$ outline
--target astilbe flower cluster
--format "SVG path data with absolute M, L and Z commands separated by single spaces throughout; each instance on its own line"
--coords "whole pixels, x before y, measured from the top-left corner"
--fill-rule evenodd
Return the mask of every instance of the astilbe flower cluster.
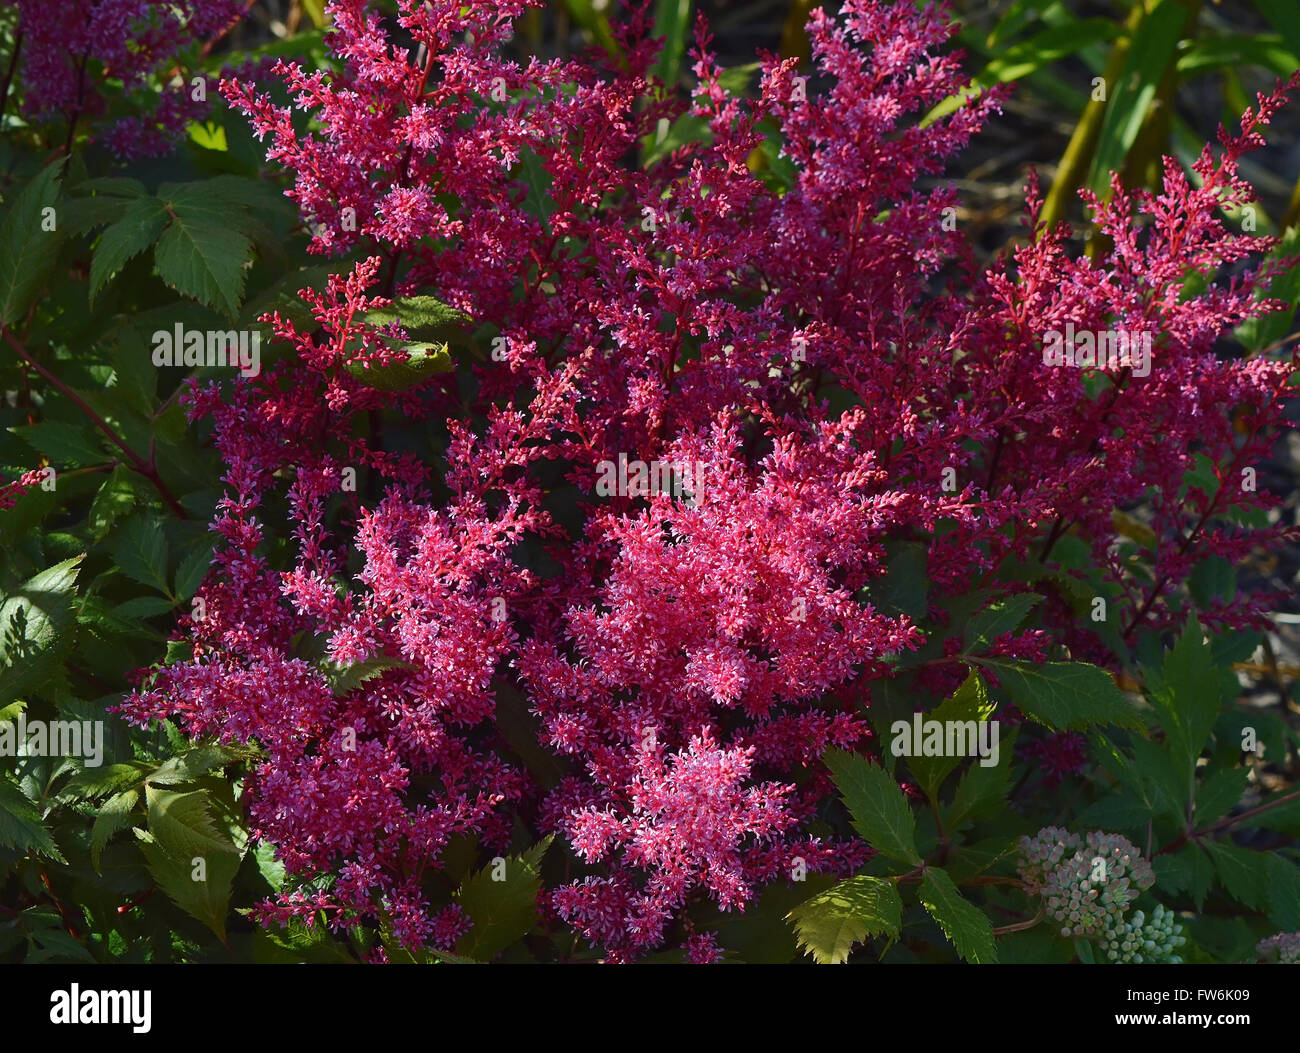
M 1135 911 L 1131 917 L 1110 922 L 1098 943 L 1108 962 L 1119 964 L 1181 964 L 1183 960 L 1176 950 L 1186 944 L 1187 938 L 1183 927 L 1173 912 L 1168 910 L 1161 904 L 1156 904 L 1148 920 L 1142 910 Z
M 1103 937 L 1119 944 L 1127 944 L 1130 928 L 1135 935 L 1143 926 L 1136 916 L 1125 927 L 1124 916 L 1137 896 L 1155 883 L 1154 871 L 1135 846 L 1120 835 L 1091 832 L 1082 837 L 1058 827 L 1045 827 L 1032 837 L 1021 837 L 1019 845 L 1021 879 L 1029 893 L 1041 895 L 1047 915 L 1061 923 L 1060 936 Z
M 1265 962 L 1285 964 L 1300 964 L 1300 932 L 1282 933 L 1261 940 L 1258 944 L 1256 950 L 1261 960 Z
M 143 0 L 9 0 L 16 10 L 15 43 L 20 59 L 19 80 L 23 88 L 22 107 L 28 117 L 43 121 L 57 117 L 70 126 L 81 123 L 95 127 L 95 135 L 120 158 L 129 159 L 167 154 L 184 127 L 208 112 L 207 94 L 196 100 L 189 78 L 157 95 L 143 90 L 157 76 L 169 81 L 175 73 L 178 53 L 196 43 L 203 43 L 224 32 L 244 14 L 242 0 L 183 0 L 171 3 L 154 3 Z M 141 112 L 102 120 L 110 109 L 109 84 Z
M 30 489 L 40 484 L 46 478 L 47 468 L 37 468 L 25 472 L 18 478 L 9 482 L 0 483 L 0 511 L 13 507 L 21 496 Z
M 1070 530 L 1092 544 L 1125 593 L 1130 624 L 1161 625 L 1193 554 L 1238 554 L 1260 537 L 1219 528 L 1210 513 L 1267 504 L 1249 491 L 1173 497 L 1196 451 L 1219 464 L 1223 479 L 1265 450 L 1291 364 L 1269 358 L 1223 363 L 1211 351 L 1224 329 L 1278 305 L 1258 296 L 1267 268 L 1185 296 L 1188 269 L 1215 270 L 1273 242 L 1227 234 L 1215 211 L 1247 196 L 1235 166 L 1283 97 L 1279 90 L 1198 163 L 1195 187 L 1171 162 L 1159 195 L 1117 191 L 1094 209 L 1115 250 L 1095 263 L 1067 255 L 1065 229 L 1043 229 L 1030 185 L 1028 244 L 981 274 L 963 235 L 940 221 L 956 192 L 923 188 L 998 109 L 1004 88 L 984 93 L 923 128 L 916 118 L 966 86 L 943 13 L 875 0 L 848 0 L 838 20 L 816 12 L 808 25 L 823 92 L 796 78 L 796 61 L 765 57 L 757 99 L 739 100 L 724 89 L 701 21 L 690 111 L 709 133 L 643 169 L 626 162 L 681 105 L 649 80 L 656 52 L 645 4 L 634 5 L 618 28 L 622 60 L 509 61 L 499 49 L 525 2 L 401 1 L 395 21 L 354 0 L 331 2 L 333 70 L 277 66 L 293 97 L 289 109 L 238 78 L 222 86 L 285 168 L 318 254 L 367 257 L 307 296 L 313 325 L 271 320 L 289 354 L 258 377 L 190 392 L 190 415 L 209 422 L 226 468 L 217 560 L 200 593 L 207 613 L 185 624 L 194 656 L 158 672 L 124 707 L 135 722 L 176 715 L 191 734 L 256 739 L 267 752 L 245 792 L 256 836 L 274 844 L 300 890 L 266 906 L 265 917 L 391 918 L 406 941 L 447 940 L 451 927 L 421 883 L 452 835 L 473 834 L 495 852 L 518 816 L 536 836 L 561 832 L 578 876 L 544 892 L 545 908 L 622 961 L 662 945 L 701 900 L 737 910 L 796 868 L 846 873 L 867 858 L 862 842 L 809 836 L 808 825 L 835 792 L 817 758 L 828 747 L 869 748 L 862 706 L 890 656 L 921 644 L 918 626 L 863 599 L 886 565 L 886 540 L 926 537 L 932 597 L 986 585 L 1006 561 Z M 388 362 L 400 325 L 379 333 L 362 315 L 398 296 L 433 294 L 472 317 L 502 353 L 400 393 L 366 387 L 356 364 Z M 1158 333 L 1151 377 L 1109 374 L 1096 397 L 1081 370 L 1042 368 L 1041 333 L 1071 319 L 1079 326 L 1150 326 Z M 1157 531 L 1168 538 L 1205 516 L 1192 542 L 1159 548 L 1153 589 L 1111 559 L 1111 509 L 1157 494 Z M 704 483 L 693 501 L 597 493 L 600 465 L 620 459 L 696 464 Z M 543 782 L 511 761 L 496 714 L 524 704 L 563 775 Z M 999 641 L 1006 654 L 1040 655 L 1051 638 L 1085 652 L 1091 641 L 1064 608 L 1049 610 L 1043 631 Z M 747 161 L 772 126 L 796 174 L 785 188 Z M 369 677 L 333 692 L 321 663 L 371 663 Z M 1248 599 L 1208 621 L 1235 625 L 1257 615 Z M 1251 437 L 1241 445 L 1223 407 L 1240 406 Z M 1141 886 L 1130 845 L 1116 876 Z M 946 467 L 963 481 L 956 493 L 940 486 Z

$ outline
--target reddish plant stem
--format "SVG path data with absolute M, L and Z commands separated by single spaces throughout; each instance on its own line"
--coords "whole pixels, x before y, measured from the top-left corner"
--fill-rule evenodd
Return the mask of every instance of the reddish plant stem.
M 1156 851 L 1152 857 L 1176 850 L 1191 840 L 1197 840 L 1225 830 L 1243 821 L 1300 798 L 1300 789 L 1296 789 L 1273 800 L 1241 813 L 1221 820 L 1204 829 L 1187 832 Z
M 79 408 L 101 432 L 125 454 L 133 470 L 148 479 L 175 515 L 183 520 L 190 518 L 178 501 L 163 482 L 152 457 L 147 461 L 133 450 L 101 416 L 73 390 L 28 353 L 8 329 L 0 326 L 0 332 L 19 357 Z

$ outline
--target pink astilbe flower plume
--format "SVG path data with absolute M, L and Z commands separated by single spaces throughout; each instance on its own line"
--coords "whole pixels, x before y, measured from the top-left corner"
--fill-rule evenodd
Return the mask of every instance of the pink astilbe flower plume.
M 1043 229 L 1031 180 L 1027 242 L 981 274 L 963 234 L 940 221 L 957 192 L 924 188 L 998 111 L 1004 88 L 973 96 L 952 114 L 921 126 L 931 107 L 967 88 L 943 11 L 881 0 L 847 0 L 838 19 L 817 11 L 809 23 L 818 92 L 791 60 L 765 57 L 756 99 L 727 93 L 701 22 L 689 102 L 655 86 L 647 4 L 634 4 L 618 30 L 623 60 L 509 61 L 499 49 L 525 4 L 399 0 L 397 27 L 359 0 L 334 0 L 328 71 L 278 65 L 293 102 L 284 108 L 243 78 L 222 87 L 285 169 L 318 255 L 362 259 L 305 296 L 313 326 L 270 319 L 288 353 L 259 377 L 189 391 L 191 417 L 209 424 L 225 466 L 216 561 L 199 594 L 206 612 L 182 625 L 193 656 L 158 671 L 123 708 L 137 722 L 175 715 L 191 735 L 255 741 L 263 751 L 244 792 L 254 836 L 273 844 L 292 876 L 289 890 L 261 910 L 266 921 L 388 922 L 406 944 L 451 948 L 469 923 L 437 880 L 450 839 L 464 835 L 495 854 L 560 834 L 549 853 L 564 856 L 539 897 L 545 925 L 567 925 L 618 962 L 671 946 L 702 962 L 721 955 L 698 912 L 741 909 L 797 871 L 851 873 L 871 852 L 847 825 L 814 828 L 838 798 L 819 757 L 829 748 L 872 750 L 866 712 L 873 690 L 947 618 L 945 600 L 976 590 L 989 602 L 1027 585 L 999 579 L 1004 567 L 1037 559 L 1055 573 L 1067 535 L 1090 547 L 1116 593 L 1123 640 L 1182 617 L 1169 598 L 1206 554 L 1236 557 L 1287 528 L 1246 529 L 1232 519 L 1271 500 L 1234 484 L 1282 427 L 1290 356 L 1221 361 L 1211 349 L 1223 332 L 1279 306 L 1262 295 L 1275 264 L 1216 281 L 1217 272 L 1275 243 L 1227 233 L 1216 213 L 1248 196 L 1236 164 L 1285 96 L 1281 87 L 1196 163 L 1196 186 L 1170 161 L 1159 193 L 1115 191 L 1090 207 L 1113 249 L 1095 261 L 1068 256 L 1064 231 Z M 362 316 L 431 295 L 469 316 L 457 370 L 392 393 L 365 384 L 366 369 L 391 366 L 402 327 L 376 328 Z M 1045 367 L 1045 334 L 1066 326 L 1151 332 L 1151 371 Z M 1078 656 L 1112 660 L 1061 599 L 1049 598 L 1037 629 L 1001 635 L 991 652 L 1041 662 L 1064 644 Z M 929 589 L 922 620 L 883 604 L 881 585 L 899 543 L 922 550 Z M 1113 556 L 1115 508 L 1153 508 L 1150 579 Z M 631 164 L 659 122 L 701 117 L 709 133 L 646 166 Z M 938 701 L 965 675 L 958 644 L 928 660 L 915 681 Z M 610 489 L 611 466 L 634 464 L 680 488 Z M 1205 612 L 1206 624 L 1233 626 L 1260 618 L 1257 597 Z M 751 170 L 747 160 L 768 134 L 793 174 Z M 1179 491 L 1197 457 L 1211 465 L 1218 485 Z M 1073 739 L 1046 746 L 1061 773 L 1078 770 Z

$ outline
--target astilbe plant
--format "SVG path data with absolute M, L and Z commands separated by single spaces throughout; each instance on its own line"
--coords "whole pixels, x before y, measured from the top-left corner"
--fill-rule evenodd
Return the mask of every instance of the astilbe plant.
M 205 43 L 229 30 L 246 9 L 241 0 L 189 0 L 177 3 L 150 3 L 143 0 L 12 0 L 16 11 L 14 59 L 21 62 L 17 80 L 23 86 L 22 111 L 37 121 L 61 120 L 67 130 L 68 144 L 81 122 L 117 156 L 129 159 L 162 155 L 170 151 L 188 125 L 208 112 L 206 77 L 200 91 L 187 79 L 156 95 L 147 88 L 159 76 L 166 82 L 179 75 L 178 54 L 193 45 Z M 110 90 L 140 109 L 139 113 L 107 119 Z
M 1170 161 L 1160 194 L 1115 190 L 1091 207 L 1111 250 L 1092 262 L 1069 254 L 1067 229 L 1043 229 L 1031 182 L 1027 243 L 981 274 L 963 234 L 940 220 L 957 195 L 927 184 L 999 108 L 1003 89 L 978 94 L 949 116 L 922 126 L 919 115 L 966 87 L 943 12 L 868 0 L 809 21 L 817 81 L 798 79 L 795 60 L 764 59 L 759 97 L 745 101 L 725 91 L 701 22 L 691 111 L 710 133 L 640 170 L 625 159 L 681 108 L 653 83 L 647 11 L 634 7 L 620 30 L 621 60 L 511 62 L 498 51 L 525 3 L 400 2 L 409 51 L 360 0 L 330 3 L 334 73 L 277 66 L 294 99 L 289 110 L 238 78 L 222 88 L 267 140 L 323 256 L 364 255 L 309 298 L 312 325 L 272 320 L 288 354 L 257 378 L 190 390 L 191 418 L 209 421 L 226 469 L 218 558 L 185 625 L 193 655 L 155 672 L 123 709 L 134 722 L 177 716 L 191 735 L 257 741 L 265 753 L 244 790 L 254 836 L 273 844 L 299 890 L 261 908 L 263 921 L 328 917 L 337 925 L 387 918 L 406 944 L 451 947 L 465 919 L 428 895 L 426 878 L 458 834 L 505 852 L 515 823 L 568 839 L 575 877 L 542 893 L 547 910 L 620 961 L 662 946 L 692 903 L 740 910 L 795 867 L 848 874 L 870 854 L 862 841 L 808 832 L 834 790 L 818 758 L 826 748 L 870 749 L 860 701 L 923 636 L 909 618 L 866 603 L 863 590 L 885 571 L 886 541 L 927 539 L 931 588 L 944 596 L 998 583 L 1000 567 L 1051 553 L 1067 531 L 1091 544 L 1122 598 L 1125 637 L 1173 617 L 1165 598 L 1207 552 L 1235 558 L 1272 532 L 1237 529 L 1224 515 L 1269 503 L 1236 483 L 1240 467 L 1261 459 L 1280 425 L 1290 360 L 1221 360 L 1212 351 L 1221 332 L 1279 306 L 1261 296 L 1268 267 L 1197 289 L 1191 283 L 1272 244 L 1227 233 L 1216 212 L 1249 197 L 1236 165 L 1284 98 L 1280 88 L 1196 164 L 1196 186 Z M 430 294 L 469 316 L 500 354 L 396 393 L 372 383 L 412 331 L 364 317 L 400 298 Z M 1079 328 L 1154 332 L 1152 372 L 1043 368 L 1042 334 L 1071 320 Z M 700 484 L 691 500 L 598 492 L 600 466 L 620 459 L 695 465 Z M 523 697 L 563 775 L 544 786 L 512 758 L 494 716 L 505 698 Z M 1144 500 L 1154 508 L 1153 578 L 1139 579 L 1112 553 L 1112 509 Z M 1002 652 L 1035 659 L 1051 641 L 1108 662 L 1060 603 L 1037 632 L 998 641 Z M 785 187 L 746 159 L 773 134 L 796 173 Z M 1257 623 L 1260 601 L 1248 597 L 1205 615 L 1211 625 Z M 1197 454 L 1217 465 L 1218 487 L 1179 491 Z M 687 927 L 690 959 L 716 960 L 716 941 Z M 926 671 L 940 693 L 962 681 L 960 665 Z M 328 670 L 367 670 L 335 691 Z

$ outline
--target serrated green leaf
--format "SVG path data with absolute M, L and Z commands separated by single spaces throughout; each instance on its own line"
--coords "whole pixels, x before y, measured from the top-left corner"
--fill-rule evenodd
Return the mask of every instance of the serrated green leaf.
M 167 851 L 152 837 L 143 831 L 137 831 L 140 848 L 145 857 L 150 872 L 164 892 L 182 909 L 201 922 L 224 941 L 232 883 L 242 861 L 236 852 L 195 853 L 191 856 L 177 856 Z M 203 860 L 202 870 L 195 862 L 199 857 Z
M 66 650 L 74 623 L 75 584 L 82 555 L 61 562 L 30 578 L 0 605 L 0 705 L 6 704 L 28 691 L 48 691 L 48 679 L 53 676 L 61 654 Z
M 214 555 L 211 545 L 206 543 L 197 547 L 181 560 L 175 575 L 175 596 L 184 603 L 192 598 L 208 574 Z
M 377 328 L 394 323 L 398 323 L 409 336 L 442 335 L 471 323 L 471 319 L 462 312 L 443 303 L 434 297 L 425 295 L 395 298 L 390 305 L 369 310 L 360 315 L 361 320 Z
M 456 894 L 457 901 L 473 920 L 473 928 L 457 943 L 457 954 L 484 961 L 489 960 L 530 931 L 537 922 L 537 897 L 541 887 L 539 864 L 553 838 L 549 836 L 522 856 L 505 857 L 499 865 L 490 864 L 467 880 Z M 494 874 L 503 880 L 493 880 Z
M 1276 852 L 1267 853 L 1265 873 L 1267 912 L 1270 921 L 1284 932 L 1300 931 L 1300 865 Z
M 192 782 L 213 769 L 232 763 L 240 757 L 238 752 L 225 746 L 211 744 L 195 747 L 178 756 L 172 757 L 146 775 L 150 786 L 168 786 Z
M 974 615 L 967 623 L 964 635 L 964 649 L 966 653 L 986 649 L 999 637 L 1018 628 L 1025 616 L 1044 597 L 1034 593 L 1021 593 L 999 601 Z
M 164 850 L 177 858 L 206 857 L 223 853 L 237 853 L 236 848 L 218 830 L 209 811 L 208 794 L 204 791 L 177 793 L 157 789 L 147 784 L 146 793 L 149 832 Z
M 888 772 L 864 758 L 833 749 L 827 753 L 824 760 L 849 810 L 854 827 L 871 846 L 887 857 L 915 865 L 921 861 L 915 845 L 915 817 L 902 791 Z
M 234 318 L 242 300 L 246 274 L 244 266 L 251 256 L 253 242 L 238 228 L 244 225 L 217 201 L 199 202 L 189 195 L 182 198 L 176 193 L 167 203 L 172 212 L 172 221 L 158 241 L 155 250 L 155 265 L 160 276 L 170 287 Z
M 1190 793 L 1196 760 L 1202 751 L 1219 715 L 1221 696 L 1219 679 L 1210 647 L 1205 641 L 1199 621 L 1193 616 L 1165 657 L 1163 665 L 1163 690 L 1151 691 L 1152 702 L 1159 708 L 1168 746 L 1180 766 L 1182 797 Z
M 390 345 L 393 349 L 407 352 L 406 360 L 380 365 L 370 361 L 348 361 L 345 367 L 349 374 L 369 387 L 384 391 L 404 391 L 433 376 L 450 372 L 454 367 L 448 345 L 444 343 L 410 342 L 391 339 Z
M 550 217 L 556 207 L 550 193 L 553 182 L 553 177 L 538 154 L 529 147 L 520 147 L 519 154 L 521 170 L 527 189 L 523 206 L 525 211 L 539 220 L 547 234 L 551 234 Z
M 138 596 L 117 605 L 111 611 L 112 615 L 120 618 L 135 619 L 153 617 L 169 612 L 174 609 L 175 605 L 173 601 L 164 597 L 152 596 Z
M 42 817 L 36 805 L 26 797 L 18 787 L 0 776 L 0 846 L 17 850 L 21 854 L 31 853 L 62 863 L 66 862 L 52 836 L 43 823 Z
M 1243 767 L 1214 770 L 1206 779 L 1197 785 L 1195 792 L 1195 813 L 1196 825 L 1203 828 L 1223 816 L 1242 799 L 1248 783 L 1249 769 Z
M 900 753 L 899 739 L 892 739 L 890 749 L 895 756 L 904 755 L 919 784 L 931 801 L 936 801 L 944 779 L 970 754 L 927 756 L 920 755 L 925 744 L 926 726 L 932 722 L 937 723 L 940 729 L 945 729 L 949 722 L 962 724 L 966 751 L 974 750 L 978 743 L 978 726 L 992 715 L 995 705 L 989 698 L 983 681 L 976 670 L 971 670 L 962 685 L 929 714 L 925 715 L 922 724 L 922 742 L 910 741 L 910 754 Z M 906 739 L 915 740 L 914 722 L 909 722 Z M 975 735 L 966 735 L 966 731 L 974 731 Z
M 902 904 L 894 881 L 864 875 L 860 875 L 841 882 L 805 901 L 790 911 L 787 917 L 794 927 L 799 947 L 811 955 L 818 964 L 840 964 L 846 961 L 854 945 L 871 936 L 885 935 L 897 939 L 901 924 Z
M 105 802 L 98 812 L 91 831 L 91 862 L 95 869 L 99 871 L 103 850 L 109 840 L 115 833 L 132 825 L 134 809 L 139 799 L 139 792 L 135 789 L 129 789 L 116 794 Z
M 10 429 L 37 452 L 47 457 L 57 469 L 73 467 L 100 465 L 110 460 L 109 456 L 101 449 L 89 427 L 70 423 L 46 421 L 31 425 L 18 426 Z
M 1115 795 L 1100 800 L 1091 804 L 1079 813 L 1078 822 L 1086 826 L 1111 831 L 1128 831 L 1143 830 L 1154 816 L 1152 810 L 1140 800 L 1124 795 Z
M 381 675 L 391 669 L 401 669 L 410 670 L 416 667 L 404 661 L 384 655 L 378 655 L 363 661 L 343 666 L 325 662 L 320 669 L 335 695 L 342 697 L 362 684 Z
M 928 614 L 928 581 L 927 572 L 928 550 L 923 544 L 903 541 L 890 549 L 884 578 L 870 586 L 869 591 L 872 603 L 880 612 L 892 617 L 903 615 L 918 623 Z
M 168 215 L 162 203 L 154 198 L 145 198 L 132 203 L 119 220 L 104 230 L 95 249 L 91 262 L 89 297 L 92 304 L 98 292 L 125 264 L 157 242 L 167 225 Z
M 975 658 L 976 663 L 994 669 L 1012 701 L 1028 716 L 1054 730 L 1084 730 L 1097 725 L 1114 725 L 1142 730 L 1145 726 L 1137 709 L 1116 686 L 1110 675 L 1098 667 L 1082 662 L 1050 662 L 1031 664 L 996 658 Z
M 999 757 L 996 765 L 986 766 L 979 763 L 972 764 L 958 783 L 951 806 L 945 814 L 948 826 L 955 827 L 966 819 L 981 818 L 999 809 L 1006 803 L 1011 784 L 1011 765 L 1014 758 L 1015 733 L 999 743 Z
M 1135 763 L 1135 772 L 1142 788 L 1140 796 L 1150 805 L 1154 814 L 1165 816 L 1182 825 L 1187 819 L 1189 797 L 1184 772 L 1165 744 L 1143 739 L 1134 739 L 1128 744 Z
M 1206 840 L 1201 843 L 1211 859 L 1222 886 L 1234 899 L 1253 910 L 1263 906 L 1267 896 L 1265 885 L 1268 859 L 1267 854 L 1243 849 L 1229 843 Z
M 127 576 L 170 597 L 167 572 L 168 548 L 165 534 L 158 520 L 139 514 L 129 520 L 114 536 L 109 545 L 117 566 Z
M 150 770 L 150 766 L 140 762 L 111 764 L 100 768 L 88 768 L 78 773 L 61 788 L 58 795 L 60 799 L 70 801 L 90 800 L 120 793 L 131 787 L 141 784 Z
M 88 522 L 92 538 L 97 541 L 103 540 L 119 519 L 131 513 L 141 496 L 134 474 L 123 465 L 117 465 L 95 495 L 88 516 Z
M 919 891 L 919 899 L 964 960 L 978 964 L 996 963 L 997 956 L 991 923 L 986 915 L 962 896 L 948 874 L 936 867 L 928 867 L 925 872 Z
M 47 281 L 55 264 L 64 233 L 55 216 L 55 230 L 45 230 L 45 209 L 55 207 L 59 196 L 59 178 L 62 166 L 57 160 L 45 168 L 13 198 L 0 227 L 0 324 L 11 325 L 21 319 Z

